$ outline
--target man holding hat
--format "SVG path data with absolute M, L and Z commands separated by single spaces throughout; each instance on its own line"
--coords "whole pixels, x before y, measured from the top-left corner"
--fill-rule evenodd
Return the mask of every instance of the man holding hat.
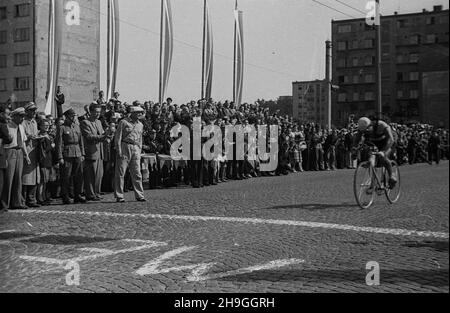
M 85 159 L 83 172 L 85 173 L 84 182 L 86 197 L 88 201 L 100 201 L 101 188 L 101 184 L 103 176 L 103 161 L 105 158 L 104 143 L 108 139 L 108 135 L 104 130 L 102 124 L 99 119 L 101 114 L 101 107 L 97 102 L 93 102 L 89 107 L 90 117 L 81 122 L 81 128 L 84 139 L 85 147 Z
M 11 120 L 7 125 L 9 136 L 12 141 L 8 144 L 4 144 L 3 146 L 7 163 L 6 169 L 4 173 L 4 187 L 1 194 L 2 209 L 27 209 L 23 202 L 22 191 L 22 179 L 24 160 L 28 166 L 31 162 L 28 156 L 28 151 L 26 145 L 27 137 L 22 123 L 26 114 L 24 108 L 19 108 L 11 113 Z
M 144 126 L 139 120 L 143 115 L 145 111 L 144 109 L 138 106 L 133 106 L 129 108 L 130 117 L 123 119 L 119 124 L 115 136 L 115 148 L 117 152 L 115 175 L 115 195 L 117 202 L 121 203 L 125 202 L 124 197 L 124 181 L 127 168 L 129 169 L 135 194 L 136 200 L 140 202 L 145 202 L 144 192 L 142 179 L 141 166 L 141 158 L 143 142 L 143 134 Z
M 25 106 L 25 113 L 26 115 L 23 124 L 27 138 L 26 143 L 27 152 L 31 162 L 30 164 L 24 164 L 22 182 L 23 186 L 22 193 L 28 207 L 35 208 L 40 207 L 36 200 L 36 190 L 40 180 L 40 171 L 38 157 L 38 132 L 39 134 L 36 117 L 37 106 L 32 101 Z
M 76 114 L 73 109 L 69 109 L 64 114 L 66 118 L 63 125 L 61 125 L 58 129 L 56 137 L 56 150 L 61 170 L 61 193 L 64 204 L 71 204 L 71 201 L 69 197 L 69 188 L 71 179 L 73 178 L 74 192 L 74 203 L 86 203 L 85 199 L 81 197 L 83 177 L 83 163 L 85 154 L 81 131 L 79 125 L 75 124 Z

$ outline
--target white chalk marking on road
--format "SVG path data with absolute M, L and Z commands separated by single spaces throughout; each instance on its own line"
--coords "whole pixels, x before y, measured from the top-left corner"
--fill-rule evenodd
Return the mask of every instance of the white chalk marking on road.
M 197 248 L 197 246 L 193 246 L 189 247 L 185 246 L 165 253 L 153 260 L 147 263 L 136 271 L 136 274 L 142 276 L 155 275 L 160 274 L 164 274 L 172 272 L 177 272 L 189 270 L 195 271 L 198 268 L 203 268 L 208 267 L 214 265 L 214 263 L 205 263 L 189 265 L 181 266 L 177 266 L 169 268 L 159 268 L 163 263 L 164 261 L 168 261 L 176 256 L 185 252 L 191 251 Z
M 206 273 L 209 268 L 200 268 L 198 272 L 193 271 L 192 275 L 188 276 L 187 279 L 190 282 L 196 282 L 208 280 L 215 280 L 227 277 L 248 274 L 259 271 L 269 270 L 273 270 L 294 265 L 302 264 L 306 261 L 298 259 L 282 259 L 278 260 L 272 261 L 266 264 L 257 265 L 246 268 L 230 271 L 224 273 L 220 273 L 203 276 L 202 274 Z
M 0 231 L 0 234 L 13 233 L 18 231 L 15 230 L 2 230 L 4 231 Z
M 218 263 L 203 263 L 165 268 L 160 267 L 162 264 L 183 253 L 191 251 L 199 247 L 197 246 L 185 246 L 165 253 L 153 260 L 152 260 L 137 270 L 136 274 L 140 276 L 146 276 L 170 273 L 171 272 L 178 272 L 190 270 L 191 272 L 186 278 L 187 282 L 195 282 L 220 279 L 227 277 L 252 273 L 258 271 L 269 270 L 273 270 L 292 265 L 300 264 L 305 262 L 304 260 L 294 259 L 275 260 L 268 263 L 230 271 L 222 273 L 207 275 L 208 271 Z
M 28 256 L 20 256 L 19 258 L 27 261 L 43 263 L 51 265 L 55 264 L 65 266 L 69 262 L 74 262 L 79 263 L 85 261 L 91 261 L 100 258 L 112 256 L 122 254 L 140 251 L 156 247 L 164 246 L 168 243 L 151 241 L 147 241 L 147 244 L 140 246 L 127 249 L 112 251 L 114 250 L 98 249 L 99 252 L 93 255 L 79 257 L 75 258 L 67 259 L 59 259 L 42 257 Z M 85 249 L 78 249 L 82 251 L 88 251 Z
M 394 229 L 356 226 L 336 224 L 313 222 L 286 220 L 281 220 L 254 218 L 218 217 L 220 216 L 184 216 L 174 215 L 152 214 L 142 214 L 120 213 L 104 212 L 70 211 L 31 210 L 24 211 L 15 211 L 12 213 L 29 214 L 48 214 L 98 216 L 101 217 L 124 217 L 133 218 L 156 219 L 183 220 L 197 222 L 204 221 L 202 222 L 210 221 L 229 222 L 249 224 L 264 224 L 284 226 L 291 226 L 311 228 L 318 228 L 339 230 L 361 232 L 399 236 L 408 236 L 430 238 L 436 238 L 449 239 L 449 233 L 425 231 L 420 231 L 401 229 Z

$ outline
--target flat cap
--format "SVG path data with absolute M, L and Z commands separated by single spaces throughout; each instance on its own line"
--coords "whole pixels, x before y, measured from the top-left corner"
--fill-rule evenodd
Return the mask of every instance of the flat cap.
M 16 110 L 12 111 L 10 115 L 13 116 L 21 115 L 25 115 L 26 113 L 25 114 L 25 109 L 22 107 L 18 108 Z
M 70 109 L 64 112 L 65 117 L 66 116 L 71 116 L 76 115 L 75 111 L 72 109 Z
M 35 103 L 34 102 L 30 102 L 24 107 L 25 111 L 33 110 L 37 110 L 37 107 Z
M 136 113 L 145 112 L 145 111 L 142 107 L 138 106 L 134 106 L 130 107 L 130 113 Z

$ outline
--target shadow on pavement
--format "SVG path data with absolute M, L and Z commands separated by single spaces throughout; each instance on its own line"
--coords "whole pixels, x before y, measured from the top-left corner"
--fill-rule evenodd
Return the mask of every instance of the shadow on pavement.
M 350 269 L 351 270 L 313 270 L 270 270 L 232 276 L 221 279 L 225 281 L 246 282 L 260 281 L 279 282 L 285 281 L 286 282 L 296 281 L 308 283 L 312 283 L 316 282 L 326 284 L 327 282 L 342 283 L 348 282 L 365 285 L 366 271 Z M 390 284 L 413 283 L 418 284 L 422 287 L 449 287 L 449 269 L 412 270 L 407 270 L 398 269 L 394 270 L 381 270 L 381 285 L 386 284 Z M 342 289 L 345 293 L 345 284 Z
M 312 211 L 321 210 L 333 209 L 340 208 L 355 208 L 359 206 L 353 203 L 344 203 L 342 204 L 302 204 L 286 205 L 282 205 L 263 208 L 263 210 L 287 209 L 295 209 Z
M 22 241 L 23 243 L 27 242 L 28 243 L 42 244 L 53 245 L 82 245 L 96 243 L 107 242 L 112 241 L 116 241 L 116 239 L 92 237 L 72 236 L 52 235 L 47 236 L 39 237 L 26 240 Z
M 32 233 L 16 232 L 9 232 L 7 233 L 0 233 L 0 240 L 10 240 L 22 238 L 31 236 L 36 235 Z
M 403 245 L 404 247 L 417 248 L 430 248 L 435 250 L 439 252 L 449 252 L 449 242 L 437 241 L 426 241 L 424 242 L 408 242 Z

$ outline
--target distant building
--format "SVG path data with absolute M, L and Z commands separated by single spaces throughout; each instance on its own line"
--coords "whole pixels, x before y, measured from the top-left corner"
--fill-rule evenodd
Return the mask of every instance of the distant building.
M 36 102 L 40 110 L 44 110 L 47 87 L 48 30 L 49 10 L 49 0 L 0 0 L 0 102 L 5 102 L 9 99 L 16 101 L 15 105 L 20 106 L 27 102 L 32 101 Z M 84 0 L 70 1 L 60 0 L 64 1 L 65 15 L 74 10 L 80 17 L 79 25 L 74 24 L 64 18 L 62 50 L 59 81 L 67 100 L 64 109 L 71 107 L 81 111 L 83 106 L 92 102 L 98 91 L 99 82 L 100 46 L 100 1 Z M 74 4 L 79 6 L 74 8 Z
M 313 81 L 293 82 L 293 110 L 294 118 L 302 122 L 308 123 L 312 122 L 327 126 L 328 122 L 328 103 L 327 84 L 325 80 L 317 80 Z
M 442 10 L 442 6 L 435 6 L 432 12 L 424 11 L 419 13 L 385 16 L 381 17 L 382 45 L 382 98 L 383 114 L 393 121 L 399 122 L 418 121 L 449 126 L 448 111 L 449 31 L 449 10 Z M 333 123 L 344 126 L 351 114 L 358 116 L 376 114 L 378 110 L 376 103 L 376 92 L 375 31 L 365 23 L 365 19 L 332 21 L 333 63 L 333 84 L 340 87 L 339 91 L 333 94 Z

